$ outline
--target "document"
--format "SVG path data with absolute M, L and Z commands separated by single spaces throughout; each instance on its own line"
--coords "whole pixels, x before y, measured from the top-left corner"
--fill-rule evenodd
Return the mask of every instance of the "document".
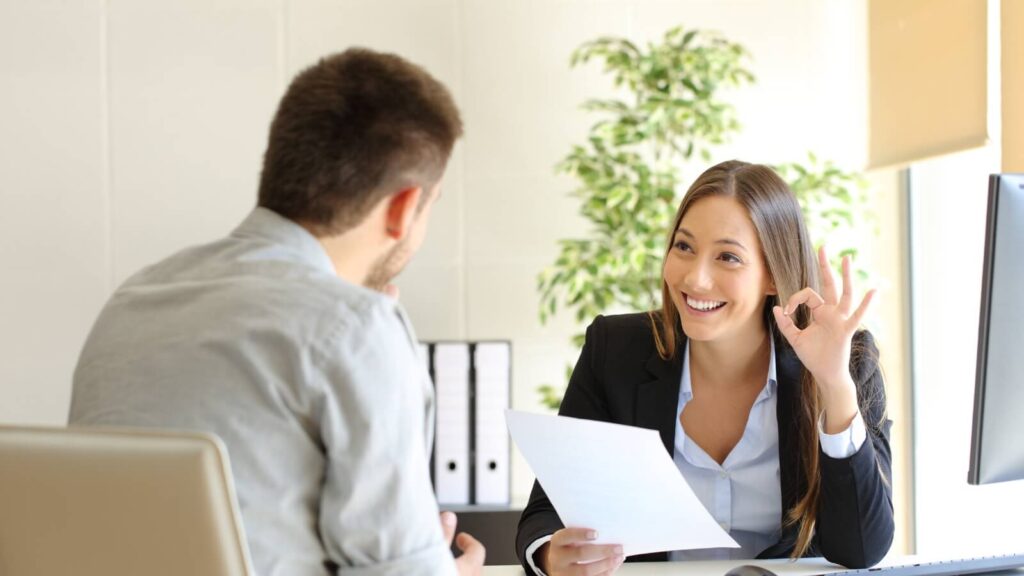
M 510 434 L 534 472 L 565 526 L 591 528 L 598 532 L 597 543 L 621 544 L 626 556 L 661 551 L 739 546 L 718 524 L 696 497 L 667 453 L 657 431 L 589 420 L 536 414 L 507 410 L 506 419 Z

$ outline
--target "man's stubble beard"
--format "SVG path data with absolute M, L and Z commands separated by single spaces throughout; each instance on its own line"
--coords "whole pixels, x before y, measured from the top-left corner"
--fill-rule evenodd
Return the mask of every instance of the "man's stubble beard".
M 410 254 L 408 248 L 408 238 L 405 238 L 375 262 L 367 275 L 364 285 L 371 289 L 381 291 L 402 271 L 409 260 Z

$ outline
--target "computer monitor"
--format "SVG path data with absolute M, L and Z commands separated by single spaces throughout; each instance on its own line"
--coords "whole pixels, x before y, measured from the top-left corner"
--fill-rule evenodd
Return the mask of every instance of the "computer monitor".
M 990 176 L 979 329 L 972 440 L 968 482 L 973 485 L 1024 479 L 1024 174 L 997 174 Z

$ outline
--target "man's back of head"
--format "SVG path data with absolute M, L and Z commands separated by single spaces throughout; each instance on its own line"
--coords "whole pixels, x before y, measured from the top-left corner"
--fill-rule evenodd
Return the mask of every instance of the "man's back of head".
M 456 139 L 462 135 L 460 115 L 447 89 L 421 68 L 397 56 L 360 49 L 352 49 L 323 59 L 297 76 L 282 99 L 270 131 L 259 190 L 259 205 L 306 226 L 318 237 L 342 233 L 363 219 L 375 204 L 388 195 L 407 188 L 431 188 L 440 180 Z

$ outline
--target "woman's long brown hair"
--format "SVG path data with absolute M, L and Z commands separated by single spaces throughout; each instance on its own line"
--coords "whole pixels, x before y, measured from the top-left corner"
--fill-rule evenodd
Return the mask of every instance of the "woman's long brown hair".
M 770 167 L 729 160 L 712 167 L 699 176 L 683 198 L 668 236 L 666 259 L 671 249 L 675 233 L 683 217 L 694 203 L 709 196 L 727 196 L 735 199 L 746 208 L 757 232 L 763 251 L 763 257 L 779 295 L 767 297 L 763 309 L 763 321 L 773 334 L 780 334 L 772 314 L 772 308 L 806 286 L 820 292 L 820 280 L 816 257 L 796 198 L 786 183 Z M 801 439 L 800 459 L 806 480 L 806 491 L 787 513 L 786 526 L 799 525 L 798 535 L 792 557 L 799 558 L 807 551 L 813 537 L 820 489 L 818 421 L 822 409 L 817 385 L 812 375 L 805 368 L 801 378 L 801 403 L 798 416 L 798 428 Z M 681 322 L 667 283 L 662 280 L 662 307 L 659 314 L 652 312 L 651 318 L 655 343 L 660 356 L 667 361 L 675 357 L 682 332 Z M 805 328 L 810 320 L 810 311 L 801 305 L 792 317 L 799 328 Z

